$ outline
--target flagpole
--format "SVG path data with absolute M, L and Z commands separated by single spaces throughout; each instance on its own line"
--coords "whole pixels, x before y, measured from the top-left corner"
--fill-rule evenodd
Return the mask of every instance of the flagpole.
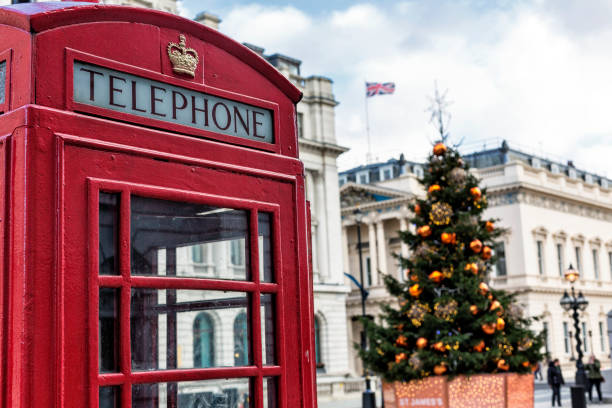
M 367 139 L 368 149 L 366 157 L 366 164 L 370 164 L 372 159 L 371 147 L 370 132 L 369 120 L 368 105 L 367 84 L 367 81 L 365 81 L 366 88 L 365 99 L 365 107 L 366 129 L 366 133 Z

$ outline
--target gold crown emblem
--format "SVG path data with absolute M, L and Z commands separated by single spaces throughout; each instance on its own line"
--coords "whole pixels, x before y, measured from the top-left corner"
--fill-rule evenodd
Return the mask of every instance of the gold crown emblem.
M 173 71 L 176 73 L 185 74 L 195 78 L 195 72 L 199 59 L 197 52 L 193 48 L 186 48 L 185 37 L 182 33 L 179 36 L 179 44 L 172 42 L 169 43 L 167 49 L 170 60 L 173 66 Z

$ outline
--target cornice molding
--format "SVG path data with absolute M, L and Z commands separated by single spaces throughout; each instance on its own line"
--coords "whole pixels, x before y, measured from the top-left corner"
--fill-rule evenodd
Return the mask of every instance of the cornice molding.
M 298 141 L 300 149 L 331 153 L 337 156 L 351 149 L 336 144 L 330 143 L 311 140 L 303 138 L 299 138 Z

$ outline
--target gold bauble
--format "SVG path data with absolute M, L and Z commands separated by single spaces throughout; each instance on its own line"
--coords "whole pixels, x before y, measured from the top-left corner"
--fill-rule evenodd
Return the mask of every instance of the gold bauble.
M 429 214 L 430 220 L 436 225 L 446 225 L 450 223 L 452 214 L 453 214 L 452 208 L 449 204 L 445 203 L 434 203 Z

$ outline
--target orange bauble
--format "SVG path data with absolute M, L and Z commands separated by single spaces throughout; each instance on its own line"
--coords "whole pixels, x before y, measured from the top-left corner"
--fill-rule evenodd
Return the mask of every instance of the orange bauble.
M 469 245 L 471 250 L 476 253 L 480 253 L 482 249 L 483 246 L 481 241 L 477 239 L 471 241 Z
M 498 369 L 505 371 L 508 371 L 510 367 L 509 366 L 504 359 L 500 359 L 497 364 Z
M 505 322 L 502 318 L 498 318 L 496 324 L 496 326 L 497 330 L 501 331 L 502 330 L 505 328 Z
M 483 247 L 481 257 L 485 260 L 487 260 L 491 258 L 492 254 L 492 250 L 490 247 L 486 246 Z
M 407 344 L 407 338 L 405 336 L 401 335 L 396 339 L 396 344 L 403 346 L 406 346 Z
M 471 305 L 469 309 L 470 309 L 470 312 L 474 315 L 478 314 L 479 311 L 477 306 L 475 305 Z
M 433 370 L 435 375 L 443 375 L 447 370 L 447 369 L 446 365 L 443 364 L 435 365 Z
M 483 332 L 489 335 L 492 335 L 496 330 L 496 323 L 486 323 L 481 325 L 481 330 L 482 328 Z
M 398 365 L 401 361 L 406 359 L 407 357 L 405 353 L 400 353 L 395 356 L 396 363 L 398 363 Z
M 423 225 L 425 226 L 422 226 L 417 229 L 417 233 L 422 237 L 424 238 L 430 236 L 432 232 L 431 229 L 431 227 L 427 225 Z
M 495 227 L 494 228 L 494 223 L 490 221 L 487 221 L 485 225 L 485 227 L 488 232 L 492 232 L 493 231 Z
M 429 274 L 429 279 L 436 283 L 437 283 L 441 282 L 444 276 L 440 271 L 433 271 L 433 272 Z
M 481 190 L 477 187 L 472 187 L 470 190 L 470 194 L 471 194 L 473 198 L 477 200 L 481 198 L 482 194 Z
M 464 269 L 467 271 L 471 271 L 474 275 L 478 274 L 479 269 L 477 264 L 475 263 L 467 263 Z
M 413 284 L 409 289 L 410 296 L 417 297 L 421 294 L 423 290 L 418 284 Z
M 439 156 L 443 155 L 447 150 L 447 148 L 441 141 L 434 146 L 433 151 L 434 155 Z
M 427 339 L 423 337 L 421 337 L 417 339 L 416 344 L 417 348 L 422 349 L 426 347 L 428 343 Z
M 433 349 L 440 352 L 445 352 L 446 350 L 445 346 L 444 346 L 443 342 L 440 341 L 435 343 L 432 346 Z
M 489 291 L 489 287 L 488 286 L 485 282 L 481 282 L 479 285 L 479 290 L 482 295 L 484 295 Z
M 421 211 L 421 208 L 419 204 L 417 204 L 414 206 L 414 210 L 415 214 L 420 215 Z
M 491 304 L 489 310 L 493 311 L 497 309 L 502 308 L 502 306 L 500 302 L 496 300 L 494 300 Z
M 418 276 L 415 274 L 411 274 L 410 276 L 410 280 L 414 282 L 417 282 L 418 280 Z
M 440 185 L 434 184 L 429 187 L 428 191 L 430 194 L 437 191 L 441 190 L 441 187 L 439 186 Z
M 523 361 L 522 364 L 523 367 L 528 368 L 530 365 L 529 361 L 525 360 L 527 361 Z
M 481 352 L 484 350 L 485 346 L 485 343 L 482 339 L 478 344 L 473 347 L 474 351 Z

